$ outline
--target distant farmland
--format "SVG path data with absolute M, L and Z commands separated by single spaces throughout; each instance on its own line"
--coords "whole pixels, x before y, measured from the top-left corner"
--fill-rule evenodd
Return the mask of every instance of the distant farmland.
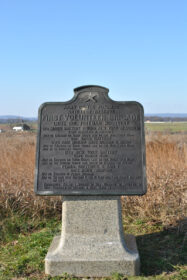
M 186 122 L 182 122 L 183 121 L 179 122 L 145 122 L 145 129 L 147 133 L 152 132 L 173 133 L 187 133 L 187 120 Z M 2 129 L 5 131 L 12 131 L 12 127 L 20 124 L 18 123 L 13 124 L 11 123 L 3 123 L 5 124 L 0 124 L 0 129 Z M 37 122 L 28 123 L 28 124 L 31 128 L 32 133 L 37 131 L 37 126 L 38 126 Z
M 156 132 L 160 132 L 177 133 L 186 133 L 187 131 L 187 122 L 151 122 L 149 123 L 145 123 L 145 128 L 147 132 L 151 131 Z

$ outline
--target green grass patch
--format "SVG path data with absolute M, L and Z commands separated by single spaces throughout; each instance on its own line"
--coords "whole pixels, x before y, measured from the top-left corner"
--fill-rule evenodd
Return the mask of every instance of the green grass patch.
M 183 132 L 183 133 L 187 132 L 187 122 L 166 122 L 164 123 L 145 123 L 145 127 L 146 131 L 159 132 L 175 133 L 179 133 Z
M 21 234 L 25 235 L 29 235 L 32 233 L 44 228 L 52 228 L 52 227 L 56 228 L 59 223 L 59 219 L 46 219 L 46 218 L 42 220 L 40 219 L 31 219 L 27 216 L 19 215 L 21 214 L 15 213 L 17 214 L 10 216 L 12 217 L 5 218 L 0 221 L 0 244 L 4 243 L 8 243 L 17 239 Z
M 44 259 L 53 238 L 56 234 L 60 232 L 61 227 L 61 223 L 59 220 L 49 219 L 44 221 L 40 220 L 30 221 L 28 218 L 15 216 L 10 218 L 6 218 L 2 227 L 3 229 L 3 235 L 1 231 L 0 267 L 0 279 L 6 280 L 11 279 L 55 279 L 53 280 L 63 279 L 67 280 L 72 279 L 81 279 L 64 274 L 63 276 L 55 277 L 46 276 L 44 273 Z M 166 230 L 159 224 L 153 225 L 146 221 L 138 219 L 135 221 L 127 218 L 124 222 L 124 229 L 126 233 L 132 233 L 136 235 L 137 243 L 141 260 L 141 276 L 135 277 L 128 277 L 115 273 L 111 277 L 103 278 L 101 279 L 116 280 L 133 280 L 164 279 L 183 280 L 186 276 L 186 269 L 185 265 L 187 248 L 183 232 L 179 234 L 176 228 Z
M 24 221 L 24 227 L 21 228 L 21 234 L 20 232 L 20 227 L 16 233 L 16 225 L 18 225 L 17 216 L 14 225 L 10 229 L 9 224 L 6 228 L 8 235 L 8 239 L 7 237 L 2 240 L 1 248 L 0 253 L 0 279 L 11 279 L 14 277 L 27 277 L 33 274 L 43 273 L 44 267 L 44 259 L 52 239 L 60 230 L 60 223 L 55 220 L 51 220 L 39 223 L 38 221 L 34 221 L 35 229 L 32 233 L 29 234 L 26 225 L 29 225 L 28 220 Z M 14 229 L 15 233 L 11 230 Z M 39 278 L 33 278 L 36 279 L 41 279 Z

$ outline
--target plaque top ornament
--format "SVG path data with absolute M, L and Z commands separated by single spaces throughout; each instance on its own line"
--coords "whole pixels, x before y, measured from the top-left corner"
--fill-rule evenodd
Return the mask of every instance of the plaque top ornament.
M 76 94 L 80 92 L 84 92 L 84 91 L 86 92 L 91 91 L 89 92 L 96 91 L 101 91 L 107 93 L 109 92 L 109 89 L 108 88 L 96 85 L 84 85 L 86 86 L 81 86 L 74 89 L 74 93 Z
M 64 102 L 48 102 L 41 105 L 39 109 L 37 145 L 35 177 L 35 192 L 39 195 L 142 195 L 146 193 L 145 151 L 144 124 L 144 116 L 142 104 L 134 101 L 120 102 L 112 100 L 108 96 L 109 89 L 99 86 L 89 85 L 79 87 L 74 89 L 74 96 L 70 101 Z

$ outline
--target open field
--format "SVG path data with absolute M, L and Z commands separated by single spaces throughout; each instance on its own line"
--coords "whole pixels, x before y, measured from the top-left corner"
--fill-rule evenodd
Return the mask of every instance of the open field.
M 135 280 L 146 279 L 185 279 L 187 268 L 187 250 L 186 246 L 187 238 L 186 232 L 187 228 L 186 212 L 187 198 L 187 133 L 170 134 L 166 129 L 166 133 L 148 133 L 146 137 L 146 148 L 148 191 L 146 195 L 141 197 L 122 197 L 124 230 L 137 236 L 137 241 L 141 259 L 141 277 L 126 277 L 116 274 L 107 279 L 130 279 Z M 0 136 L 0 243 L 1 247 L 0 254 L 0 279 L 77 279 L 66 275 L 62 277 L 49 277 L 44 275 L 44 258 L 54 235 L 61 230 L 61 197 L 36 197 L 33 191 L 36 137 L 34 133 L 24 132 L 15 134 L 3 132 Z
M 145 124 L 145 129 L 147 133 L 152 132 L 156 132 L 173 133 L 179 133 L 179 134 L 183 133 L 187 133 L 187 122 L 149 122 L 151 123 L 147 122 Z M 8 132 L 11 132 L 13 127 L 15 126 L 19 126 L 21 124 L 19 123 L 14 123 L 8 124 L 10 123 L 6 123 L 4 124 L 0 124 L 0 129 L 2 129 Z M 28 124 L 33 132 L 36 132 L 37 128 L 37 122 L 30 122 L 32 123 L 28 123 Z
M 187 122 L 164 122 L 162 123 L 153 122 L 149 123 L 145 123 L 145 127 L 147 132 L 160 132 L 175 133 L 179 133 L 183 132 L 187 133 Z

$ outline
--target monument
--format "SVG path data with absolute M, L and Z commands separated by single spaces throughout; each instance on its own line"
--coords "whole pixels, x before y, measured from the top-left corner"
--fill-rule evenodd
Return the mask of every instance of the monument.
M 108 88 L 93 85 L 79 87 L 74 90 L 74 96 L 69 102 L 54 102 L 44 103 L 39 110 L 35 183 L 35 191 L 37 195 L 63 195 L 62 212 L 62 234 L 54 238 L 45 259 L 45 272 L 53 276 L 67 273 L 83 277 L 108 276 L 115 272 L 136 276 L 139 272 L 139 256 L 134 235 L 123 235 L 120 195 L 142 195 L 146 193 L 145 155 L 144 122 L 143 108 L 141 104 L 133 101 L 125 102 L 112 101 L 108 96 Z

